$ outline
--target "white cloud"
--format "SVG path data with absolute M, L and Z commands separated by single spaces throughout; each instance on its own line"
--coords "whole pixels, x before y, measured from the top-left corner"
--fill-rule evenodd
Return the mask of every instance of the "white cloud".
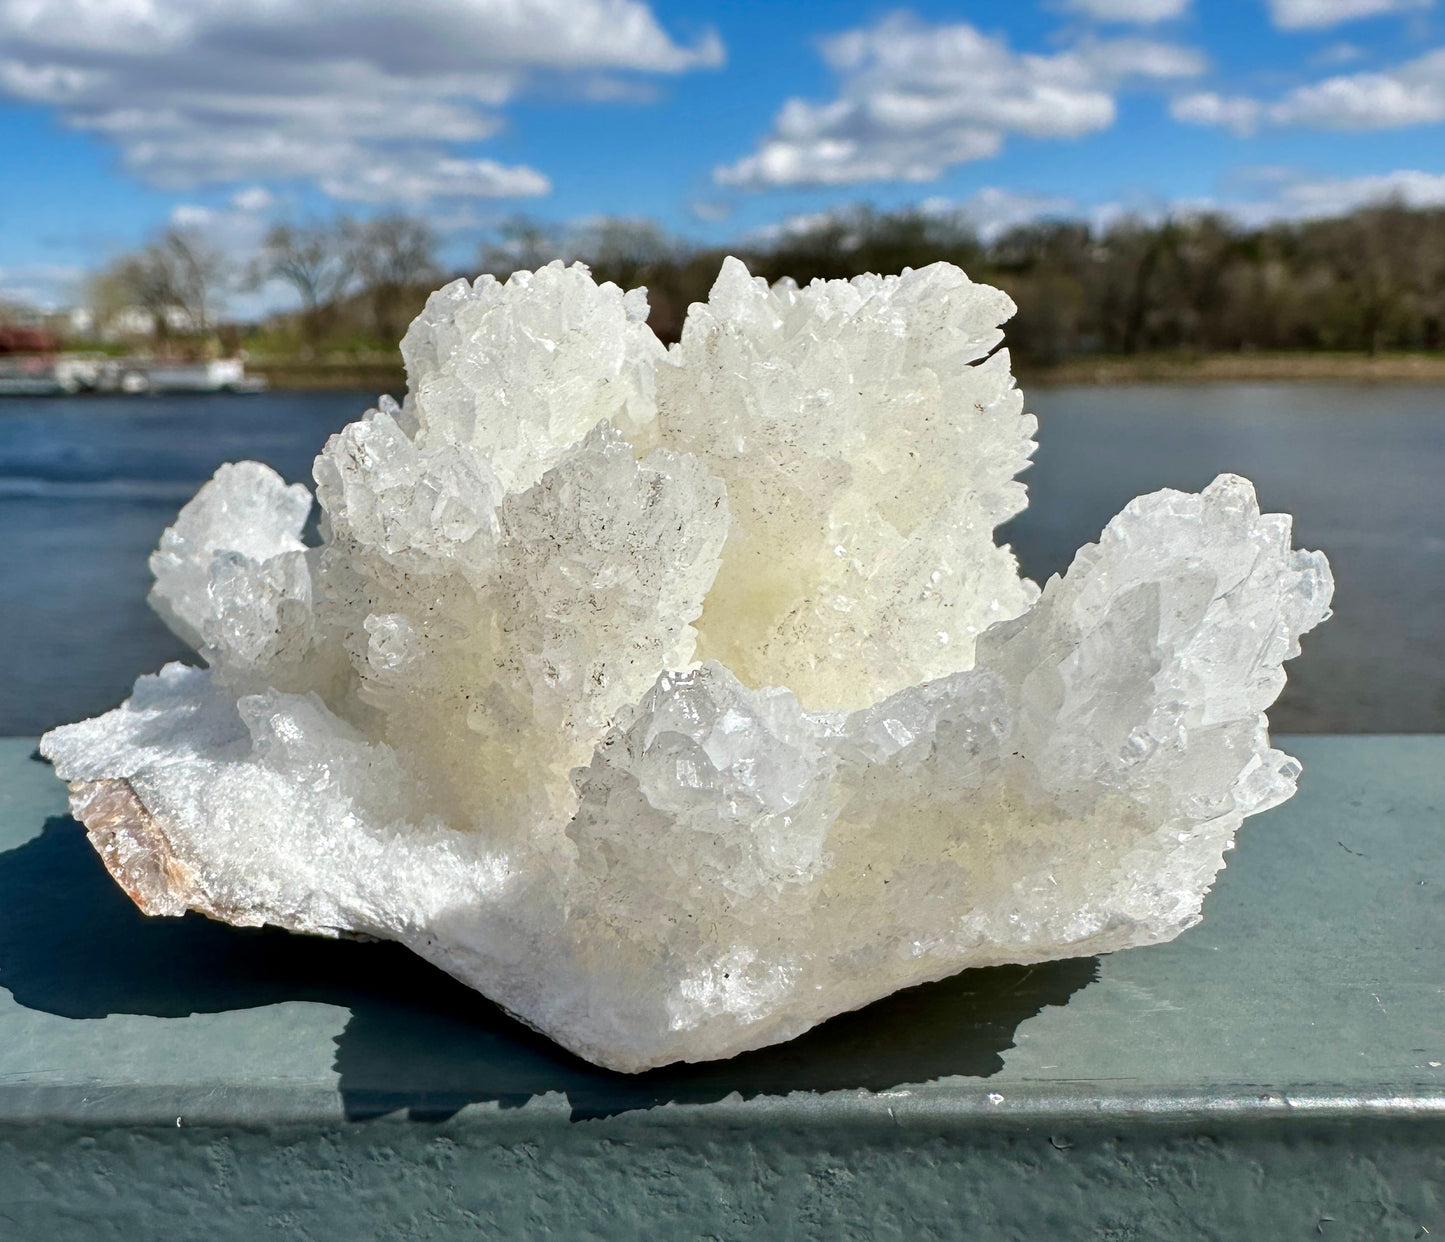
M 1067 197 L 1028 193 L 988 186 L 963 199 L 926 198 L 913 208 L 923 214 L 955 219 L 972 227 L 985 242 L 991 242 L 1012 227 L 1050 218 L 1081 219 L 1099 234 L 1127 218 L 1157 225 L 1167 219 L 1218 213 L 1252 229 L 1273 223 L 1336 217 L 1363 207 L 1395 201 L 1413 208 L 1445 207 L 1445 175 L 1409 169 L 1354 177 L 1317 177 L 1288 166 L 1257 166 L 1235 170 L 1232 194 L 1174 199 L 1150 197 L 1082 205 Z M 817 212 L 796 214 L 749 231 L 742 241 L 764 246 L 826 228 L 841 228 L 839 243 L 845 250 L 860 241 L 864 209 L 850 206 Z M 849 235 L 856 221 L 860 232 Z
M 1445 122 L 1445 47 L 1389 70 L 1336 76 L 1295 89 L 1270 103 L 1242 96 L 1224 97 L 1209 92 L 1178 97 L 1170 107 L 1175 118 L 1186 123 L 1222 126 L 1244 134 L 1263 124 L 1361 132 Z
M 419 158 L 374 161 L 363 167 L 349 167 L 319 179 L 322 189 L 333 198 L 380 203 L 401 203 L 419 206 L 437 199 L 535 196 L 550 192 L 550 181 L 543 175 L 525 166 L 504 166 L 491 160 L 423 156 Z
M 846 228 L 856 216 L 858 209 L 853 206 L 829 210 L 790 214 L 781 220 L 761 225 L 748 230 L 741 239 L 745 243 L 757 245 L 771 245 L 787 239 L 805 236 L 821 230 L 840 225 Z M 858 239 L 845 237 L 842 244 L 845 249 L 857 244 Z
M 179 203 L 170 211 L 169 224 L 198 236 L 210 247 L 220 252 L 238 265 L 253 255 L 271 223 L 270 211 L 275 201 L 271 194 L 262 187 L 252 186 L 236 191 L 224 206 L 210 206 L 188 202 Z
M 1065 197 L 1033 194 L 996 187 L 985 187 L 960 201 L 937 196 L 924 199 L 913 208 L 922 215 L 952 221 L 971 229 L 985 241 L 990 241 L 1010 228 L 1044 218 L 1068 215 L 1074 208 L 1073 200 Z M 829 228 L 843 229 L 839 244 L 845 250 L 860 243 L 868 212 L 854 205 L 822 211 L 792 214 L 779 221 L 751 229 L 742 240 L 755 244 L 769 245 Z
M 1274 219 L 1301 219 L 1326 217 L 1344 214 L 1364 206 L 1397 200 L 1412 208 L 1445 207 L 1445 174 L 1435 174 L 1414 170 L 1399 170 L 1390 173 L 1346 178 L 1301 178 L 1285 182 L 1268 198 L 1250 203 L 1236 204 L 1232 211 L 1249 222 L 1261 223 Z
M 734 212 L 734 205 L 729 202 L 713 200 L 695 200 L 689 204 L 689 211 L 694 218 L 704 223 L 718 223 L 730 219 Z
M 1208 213 L 1225 215 L 1247 228 L 1259 228 L 1270 224 L 1337 217 L 1367 206 L 1398 201 L 1411 208 L 1445 207 L 1445 175 L 1409 169 L 1354 177 L 1316 177 L 1288 167 L 1267 166 L 1238 169 L 1231 180 L 1236 183 L 1236 194 L 1132 203 L 1113 202 L 1095 205 L 1086 213 L 1094 230 L 1103 231 L 1126 216 L 1156 224 L 1169 217 L 1184 218 Z
M 401 7 L 381 0 L 0 0 L 0 21 L 11 37 L 28 46 L 100 53 L 104 60 L 123 54 L 148 55 L 226 49 L 243 58 L 289 59 L 302 64 L 349 60 L 372 65 L 381 72 L 404 75 L 419 72 L 469 74 L 481 69 L 627 69 L 674 72 L 721 61 L 722 51 L 716 36 L 709 33 L 695 48 L 679 47 L 660 27 L 648 6 L 638 0 L 413 0 Z
M 224 278 L 213 292 L 217 309 L 240 321 L 254 321 L 273 311 L 294 309 L 298 301 L 294 290 L 280 281 L 268 281 L 256 288 L 248 279 L 248 264 L 256 255 L 272 222 L 271 209 L 277 204 L 274 196 L 262 186 L 248 186 L 234 192 L 222 207 L 186 202 L 178 203 L 170 212 L 169 223 L 197 239 L 208 249 L 220 253 L 226 264 Z
M 1336 66 L 1346 64 L 1361 59 L 1365 54 L 1363 49 L 1354 44 L 1342 41 L 1325 48 L 1312 58 L 1312 63 L 1323 66 Z
M 1064 196 L 1034 194 L 997 187 L 985 187 L 957 203 L 944 200 L 926 200 L 922 208 L 937 213 L 954 214 L 970 225 L 984 241 L 991 241 L 1009 229 L 1045 218 L 1066 216 L 1076 208 L 1073 200 Z
M 545 193 L 548 179 L 533 169 L 474 158 L 457 147 L 486 139 L 503 123 L 496 110 L 539 79 L 574 79 L 577 99 L 636 91 L 620 73 L 670 74 L 721 63 L 722 45 L 711 33 L 689 48 L 671 39 L 642 0 L 411 0 L 404 6 L 368 0 L 0 0 L 0 94 L 55 108 L 70 125 L 99 133 L 118 144 L 128 167 L 153 185 L 182 190 L 209 184 L 298 178 L 313 180 L 338 197 L 409 204 L 444 195 L 507 196 Z
M 1245 97 L 1225 97 L 1213 92 L 1198 92 L 1177 97 L 1170 103 L 1170 113 L 1177 120 L 1190 124 L 1227 128 L 1242 136 L 1253 132 L 1258 123 L 1261 107 L 1258 101 Z
M 1100 22 L 1152 24 L 1181 17 L 1189 8 L 1190 0 L 1067 0 L 1064 7 L 1068 10 Z
M 1268 6 L 1273 24 L 1283 30 L 1323 29 L 1349 21 L 1415 11 L 1430 7 L 1434 0 L 1268 0 Z
M 274 204 L 274 196 L 263 186 L 251 186 L 238 191 L 231 197 L 231 205 L 237 210 L 250 213 L 264 212 Z
M 205 206 L 190 204 L 179 204 L 172 210 L 170 219 L 172 224 L 184 229 L 197 228 L 211 224 L 217 214 L 214 210 Z
M 1433 123 L 1445 120 L 1445 49 L 1440 49 L 1389 71 L 1342 75 L 1292 91 L 1270 109 L 1271 118 L 1276 124 L 1309 126 L 1330 129 L 1367 130 Z
M 73 301 L 75 292 L 80 286 L 86 275 L 85 269 L 74 264 L 36 262 L 21 264 L 0 268 L 0 302 L 47 311 L 59 309 Z
M 755 189 L 795 185 L 842 185 L 883 179 L 923 182 L 938 178 L 949 166 L 996 155 L 1010 133 L 1039 138 L 1074 138 L 1109 127 L 1116 117 L 1115 92 L 1128 82 L 1185 78 L 1203 71 L 1203 59 L 1191 49 L 1141 39 L 1089 40 L 1056 54 L 1021 53 L 965 23 L 932 27 L 906 15 L 894 15 L 871 28 L 848 31 L 824 42 L 822 55 L 840 79 L 839 97 L 822 105 L 792 97 L 782 106 L 771 134 L 754 154 L 714 171 L 718 183 Z

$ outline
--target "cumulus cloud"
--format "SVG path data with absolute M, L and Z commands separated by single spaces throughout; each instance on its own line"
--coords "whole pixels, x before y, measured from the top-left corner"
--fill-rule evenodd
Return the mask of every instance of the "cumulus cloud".
M 1054 54 L 1021 53 L 968 24 L 928 25 L 906 15 L 895 15 L 872 27 L 845 32 L 823 43 L 823 57 L 840 79 L 838 98 L 821 104 L 792 97 L 782 107 L 771 134 L 754 154 L 714 171 L 718 183 L 754 189 L 799 185 L 842 185 L 878 180 L 930 181 L 951 166 L 996 155 L 1011 133 L 1038 138 L 1074 138 L 1109 127 L 1116 117 L 1115 92 L 1128 82 L 1185 78 L 1203 71 L 1203 59 L 1191 49 L 1142 39 L 1091 40 Z
M 1226 97 L 1207 92 L 1182 96 L 1171 103 L 1172 116 L 1186 123 L 1221 126 L 1244 135 L 1263 124 L 1361 132 L 1445 122 L 1445 47 L 1389 70 L 1340 75 L 1294 89 L 1277 100 L 1265 102 L 1245 96 Z
M 1286 181 L 1270 196 L 1257 202 L 1236 204 L 1234 213 L 1256 223 L 1274 219 L 1300 219 L 1329 217 L 1346 213 L 1368 205 L 1394 201 L 1416 208 L 1445 206 L 1445 175 L 1413 170 L 1398 170 L 1389 173 L 1343 178 L 1300 178 Z
M 1331 129 L 1368 130 L 1434 123 L 1445 119 L 1445 49 L 1439 49 L 1389 71 L 1340 75 L 1291 92 L 1270 108 L 1270 118 L 1278 124 L 1301 125 Z
M 1268 8 L 1274 25 L 1281 30 L 1323 29 L 1349 21 L 1419 10 L 1430 7 L 1434 0 L 1268 0 Z
M 912 209 L 921 215 L 970 229 L 987 243 L 1011 228 L 1045 218 L 1070 215 L 1076 205 L 1071 198 L 1022 192 L 1000 187 L 985 187 L 960 200 L 937 196 L 924 199 Z M 838 245 L 845 251 L 860 244 L 873 213 L 867 208 L 850 205 L 816 212 L 798 213 L 750 230 L 743 239 L 753 244 L 770 245 L 827 230 L 838 230 Z
M 625 92 L 627 73 L 673 74 L 721 63 L 722 46 L 713 34 L 688 47 L 671 39 L 642 0 L 411 0 L 406 6 L 368 0 L 0 0 L 0 94 L 55 108 L 70 125 L 99 133 L 117 143 L 129 168 L 152 184 L 173 190 L 248 180 L 310 179 L 338 198 L 410 204 L 450 195 L 508 196 L 546 193 L 549 181 L 537 170 L 479 159 L 457 149 L 490 137 L 502 123 L 497 110 L 540 77 L 576 79 L 578 98 L 595 97 L 604 81 Z
M 505 166 L 491 160 L 450 157 L 434 158 L 424 154 L 415 154 L 409 158 L 391 160 L 359 167 L 348 167 L 319 178 L 322 189 L 333 198 L 380 203 L 424 204 L 440 198 L 504 197 L 534 196 L 547 193 L 552 188 L 547 177 L 526 166 Z
M 1170 112 L 1175 119 L 1188 124 L 1226 128 L 1242 136 L 1253 132 L 1258 124 L 1261 107 L 1258 101 L 1245 97 L 1226 97 L 1214 92 L 1197 92 L 1180 96 L 1171 101 Z
M 235 209 L 249 213 L 259 213 L 267 210 L 274 204 L 274 196 L 263 186 L 251 186 L 236 192 L 232 198 L 232 204 Z
M 1191 0 L 1066 0 L 1065 9 L 1099 22 L 1153 24 L 1182 17 L 1189 7 Z

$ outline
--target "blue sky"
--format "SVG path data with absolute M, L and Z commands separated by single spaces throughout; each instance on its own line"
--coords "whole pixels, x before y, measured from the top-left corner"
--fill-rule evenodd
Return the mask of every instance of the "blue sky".
M 63 303 L 80 274 L 176 220 L 241 253 L 274 220 L 401 209 L 427 215 L 447 237 L 448 257 L 463 264 L 491 223 L 520 211 L 561 223 L 601 215 L 651 216 L 685 237 L 722 242 L 855 202 L 965 211 L 986 231 L 1038 214 L 1112 215 L 1218 205 L 1247 220 L 1331 213 L 1392 192 L 1418 203 L 1445 202 L 1445 21 L 1434 0 L 1021 0 L 1017 3 L 812 4 L 748 0 L 264 0 L 0 0 L 0 296 Z

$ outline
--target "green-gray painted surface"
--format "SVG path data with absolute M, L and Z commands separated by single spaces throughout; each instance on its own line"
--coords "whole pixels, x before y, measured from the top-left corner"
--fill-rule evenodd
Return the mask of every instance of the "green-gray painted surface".
M 139 1238 L 708 1238 L 1445 1238 L 1445 737 L 1286 738 L 1307 767 L 1297 798 L 1247 823 L 1197 927 L 1169 945 L 1042 967 L 979 971 L 898 996 L 786 1045 L 727 1062 L 624 1078 L 579 1063 L 394 946 L 332 943 L 185 920 L 144 920 L 110 882 L 64 810 L 63 789 L 24 740 L 0 741 L 0 1211 L 0 1239 Z

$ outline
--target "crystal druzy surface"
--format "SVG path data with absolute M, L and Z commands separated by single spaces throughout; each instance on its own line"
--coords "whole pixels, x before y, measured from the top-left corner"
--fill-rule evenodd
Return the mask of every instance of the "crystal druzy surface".
M 1134 501 L 1041 592 L 993 532 L 1020 509 L 1034 430 L 999 344 L 1011 301 L 944 263 L 896 277 L 769 287 L 731 258 L 670 351 L 647 329 L 645 292 L 595 284 L 581 265 L 451 284 L 434 294 L 402 343 L 411 388 L 403 406 L 386 400 L 328 441 L 314 467 L 322 543 L 302 541 L 312 497 L 256 462 L 224 466 L 184 509 L 152 558 L 154 606 L 208 667 L 166 666 L 109 715 L 54 730 L 42 741 L 109 868 L 145 910 L 399 940 L 585 1058 L 622 1070 L 719 1057 L 780 1040 L 900 988 L 976 966 L 1090 954 L 1167 940 L 1193 923 L 1242 818 L 1291 796 L 1300 766 L 1269 745 L 1265 716 L 1302 634 L 1326 616 L 1333 582 L 1322 554 L 1291 549 L 1289 517 L 1260 514 L 1249 482 L 1223 475 L 1198 495 L 1165 490 Z

